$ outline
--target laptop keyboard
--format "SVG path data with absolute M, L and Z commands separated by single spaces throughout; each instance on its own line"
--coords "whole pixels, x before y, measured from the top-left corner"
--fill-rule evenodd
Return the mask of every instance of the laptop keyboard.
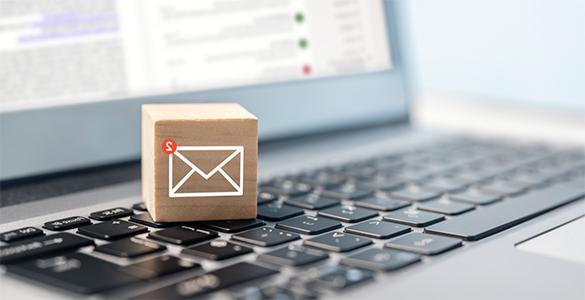
M 136 292 L 126 292 L 127 298 L 190 298 L 219 291 L 230 297 L 248 299 L 277 299 L 317 298 L 322 294 L 366 283 L 382 272 L 391 272 L 426 262 L 424 257 L 437 257 L 498 233 L 568 203 L 585 197 L 585 155 L 582 149 L 562 150 L 532 145 L 520 145 L 464 139 L 457 139 L 402 153 L 395 153 L 275 178 L 259 184 L 258 219 L 249 220 L 178 223 L 154 223 L 142 203 L 92 212 L 19 228 L 0 234 L 0 263 L 5 265 L 7 272 L 76 293 L 86 294 L 107 293 L 136 288 Z M 160 278 L 168 281 L 163 288 L 148 288 Z

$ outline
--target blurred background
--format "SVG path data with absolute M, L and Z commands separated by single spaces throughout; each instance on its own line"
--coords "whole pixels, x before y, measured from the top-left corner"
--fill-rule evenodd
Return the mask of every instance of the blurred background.
M 562 106 L 585 110 L 585 0 L 444 0 L 440 1 L 426 0 L 396 1 L 397 16 L 399 20 L 402 58 L 406 63 L 411 92 L 416 96 L 441 95 L 485 97 L 494 100 L 535 103 L 545 106 Z

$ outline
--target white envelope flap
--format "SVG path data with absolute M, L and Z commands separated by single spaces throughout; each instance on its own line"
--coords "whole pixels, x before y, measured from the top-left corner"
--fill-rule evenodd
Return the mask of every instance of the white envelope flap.
M 175 152 L 169 155 L 169 197 L 202 197 L 225 196 L 239 196 L 243 195 L 244 150 L 242 146 L 178 146 Z M 196 173 L 206 181 L 216 174 L 220 174 L 236 191 L 190 192 L 185 193 L 177 191 Z M 180 152 L 187 152 L 188 151 L 234 151 L 209 172 L 205 172 L 199 167 Z M 173 185 L 173 161 L 175 155 L 190 168 L 190 171 L 177 182 L 177 184 Z M 238 183 L 222 168 L 240 154 L 239 175 Z

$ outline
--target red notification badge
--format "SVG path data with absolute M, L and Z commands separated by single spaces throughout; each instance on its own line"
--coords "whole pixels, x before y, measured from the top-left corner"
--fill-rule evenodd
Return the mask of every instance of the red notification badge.
M 176 151 L 177 147 L 177 144 L 173 139 L 169 138 L 165 140 L 164 140 L 162 144 L 162 149 L 164 153 L 168 154 L 172 154 Z

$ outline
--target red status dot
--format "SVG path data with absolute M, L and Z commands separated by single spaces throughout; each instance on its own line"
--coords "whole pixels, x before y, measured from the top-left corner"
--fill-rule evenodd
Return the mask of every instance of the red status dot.
M 306 75 L 310 75 L 312 71 L 312 69 L 310 65 L 304 65 L 302 68 L 302 72 Z
M 167 154 L 171 154 L 175 152 L 177 148 L 177 144 L 173 139 L 169 138 L 167 139 L 165 139 L 162 144 L 162 148 L 163 152 Z

